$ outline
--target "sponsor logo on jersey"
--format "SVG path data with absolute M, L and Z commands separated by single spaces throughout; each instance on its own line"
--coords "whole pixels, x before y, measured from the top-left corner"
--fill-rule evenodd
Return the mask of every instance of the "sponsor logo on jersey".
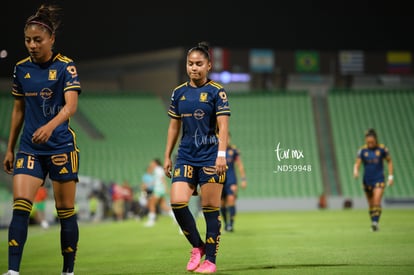
M 203 167 L 203 172 L 208 175 L 214 175 L 216 174 L 216 170 L 215 167 Z
M 47 100 L 45 99 L 50 99 L 52 97 L 53 91 L 48 88 L 43 88 L 40 93 L 40 95 L 43 99 Z
M 204 118 L 205 112 L 201 109 L 196 109 L 194 112 L 194 118 L 197 118 L 195 119 L 200 120 Z
M 53 164 L 59 166 L 61 166 L 67 163 L 68 159 L 67 155 L 65 154 L 57 154 L 59 155 L 55 155 L 51 157 L 52 161 Z

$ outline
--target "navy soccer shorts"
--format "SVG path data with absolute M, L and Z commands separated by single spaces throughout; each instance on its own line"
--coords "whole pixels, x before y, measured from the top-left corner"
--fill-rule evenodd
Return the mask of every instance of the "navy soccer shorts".
M 79 152 L 73 150 L 72 152 L 49 155 L 34 155 L 21 152 L 17 153 L 14 168 L 14 174 L 24 174 L 33 176 L 45 180 L 48 173 L 50 179 L 56 181 L 60 181 L 60 182 L 73 180 L 78 181 L 79 156 Z
M 226 178 L 225 172 L 222 176 L 217 175 L 215 167 L 209 166 L 194 166 L 186 164 L 179 164 L 174 167 L 172 183 L 179 181 L 186 182 L 191 184 L 197 187 L 197 185 L 202 185 L 209 182 L 223 184 L 225 181 L 225 176 Z
M 365 193 L 372 193 L 375 188 L 379 188 L 384 189 L 385 187 L 385 183 L 383 182 L 368 183 L 364 182 L 363 185 L 363 189 Z

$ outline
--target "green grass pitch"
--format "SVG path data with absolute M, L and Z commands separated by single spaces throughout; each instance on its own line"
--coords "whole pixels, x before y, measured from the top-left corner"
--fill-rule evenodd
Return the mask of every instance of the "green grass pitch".
M 371 232 L 367 210 L 358 209 L 340 210 L 253 212 L 238 213 L 234 233 L 223 232 L 217 257 L 218 274 L 414 274 L 414 209 L 389 209 L 383 208 L 379 232 Z M 75 268 L 75 275 L 107 274 L 191 274 L 184 269 L 190 254 L 190 247 L 184 236 L 180 234 L 178 228 L 168 216 L 161 216 L 155 227 L 149 228 L 144 227 L 144 221 L 129 220 L 122 222 L 80 223 L 80 237 Z M 49 230 L 43 230 L 37 226 L 30 226 L 21 268 L 21 274 L 60 274 L 61 260 L 59 245 L 59 226 L 53 225 Z M 0 273 L 7 269 L 7 229 L 0 231 Z M 200 233 L 205 234 L 204 219 L 198 218 Z

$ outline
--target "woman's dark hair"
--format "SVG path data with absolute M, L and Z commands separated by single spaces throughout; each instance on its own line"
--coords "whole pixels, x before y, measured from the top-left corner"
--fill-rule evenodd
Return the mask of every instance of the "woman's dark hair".
M 188 50 L 187 56 L 188 55 L 195 51 L 201 52 L 205 57 L 207 59 L 210 61 L 209 43 L 205 41 L 204 41 L 197 43 L 197 46 L 195 46 Z
M 365 136 L 366 137 L 371 137 L 375 138 L 376 142 L 377 140 L 377 134 L 375 130 L 376 129 L 370 128 L 366 131 Z
M 26 21 L 24 30 L 30 25 L 34 24 L 42 26 L 45 29 L 51 34 L 54 34 L 60 25 L 61 22 L 60 15 L 61 8 L 55 5 L 50 5 L 42 4 L 38 9 L 35 14 L 29 17 Z

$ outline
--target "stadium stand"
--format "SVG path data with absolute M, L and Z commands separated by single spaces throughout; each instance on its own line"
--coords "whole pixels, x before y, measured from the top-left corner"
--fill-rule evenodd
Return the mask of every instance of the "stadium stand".
M 10 128 L 10 123 L 11 113 L 13 106 L 13 99 L 10 95 L 0 96 L 0 126 L 1 124 L 0 131 L 0 139 L 7 140 Z M 1 148 L 1 152 L 5 150 L 5 148 Z
M 322 186 L 317 147 L 315 136 L 315 131 L 311 100 L 308 94 L 304 92 L 297 92 L 293 93 L 271 93 L 240 95 L 230 95 L 229 100 L 231 105 L 232 113 L 230 126 L 232 134 L 232 140 L 240 149 L 246 168 L 246 172 L 250 188 L 239 195 L 243 197 L 254 197 L 258 198 L 275 197 L 317 197 L 322 191 Z M 278 160 L 276 151 L 279 143 L 280 154 L 288 152 L 287 158 Z M 304 155 L 298 159 L 291 155 L 294 150 L 301 151 Z M 297 169 L 307 169 L 300 172 L 288 171 L 295 168 L 295 164 Z
M 90 95 L 82 97 L 79 103 L 79 110 L 82 114 L 83 119 L 87 118 L 91 124 L 101 133 L 103 138 L 94 138 L 88 134 L 88 129 L 82 128 L 79 120 L 74 119 L 71 125 L 76 130 L 78 143 L 81 151 L 80 166 L 81 173 L 107 182 L 114 181 L 121 183 L 126 179 L 133 184 L 140 184 L 142 175 L 148 162 L 155 157 L 163 158 L 166 131 L 168 122 L 165 106 L 160 99 L 154 96 L 111 95 L 99 96 Z
M 249 187 L 238 195 L 241 199 L 304 198 L 317 198 L 327 190 L 323 183 L 322 168 L 315 117 L 315 112 L 311 95 L 305 90 L 291 91 L 255 91 L 248 93 L 228 93 L 232 112 L 230 127 L 232 134 L 232 142 L 239 147 L 245 164 Z M 77 134 L 77 140 L 81 151 L 80 170 L 82 175 L 101 180 L 106 183 L 128 181 L 134 186 L 138 185 L 148 161 L 155 157 L 163 157 L 167 127 L 169 119 L 166 112 L 168 101 L 153 95 L 126 93 L 89 93 L 81 96 L 77 115 L 70 121 Z M 329 91 L 327 99 L 334 149 L 342 195 L 347 198 L 363 198 L 359 180 L 352 179 L 352 169 L 357 149 L 364 143 L 363 134 L 368 127 L 375 127 L 379 134 L 380 142 L 384 142 L 390 149 L 395 165 L 395 186 L 386 191 L 385 198 L 405 199 L 414 197 L 414 187 L 411 183 L 414 173 L 412 169 L 414 150 L 410 144 L 414 129 L 409 119 L 414 116 L 414 92 L 410 90 L 342 89 L 333 89 Z M 4 152 L 9 129 L 12 99 L 8 96 L 0 96 L 0 124 L 1 151 Z M 3 187 L 1 198 L 7 198 L 8 194 Z
M 253 187 L 243 192 L 240 196 L 255 197 L 301 197 L 318 196 L 322 191 L 319 162 L 317 153 L 310 97 L 304 93 L 282 95 L 278 94 L 230 95 L 232 112 L 231 123 L 232 139 L 242 152 L 249 180 Z M 159 98 L 151 96 L 135 96 L 129 95 L 124 97 L 114 96 L 85 96 L 80 102 L 79 109 L 104 136 L 103 140 L 95 140 L 89 137 L 86 131 L 79 126 L 79 122 L 75 120 L 71 123 L 78 134 L 77 138 L 82 152 L 80 163 L 82 173 L 109 182 L 127 179 L 132 183 L 138 183 L 148 160 L 155 156 L 162 157 L 165 144 L 165 135 L 168 123 L 165 105 Z M 280 149 L 289 150 L 288 159 L 277 160 L 275 149 L 280 142 Z M 293 159 L 292 150 L 300 150 L 305 156 L 300 159 Z M 312 171 L 293 172 L 289 171 L 280 171 L 276 173 L 278 167 L 284 169 L 308 169 Z

